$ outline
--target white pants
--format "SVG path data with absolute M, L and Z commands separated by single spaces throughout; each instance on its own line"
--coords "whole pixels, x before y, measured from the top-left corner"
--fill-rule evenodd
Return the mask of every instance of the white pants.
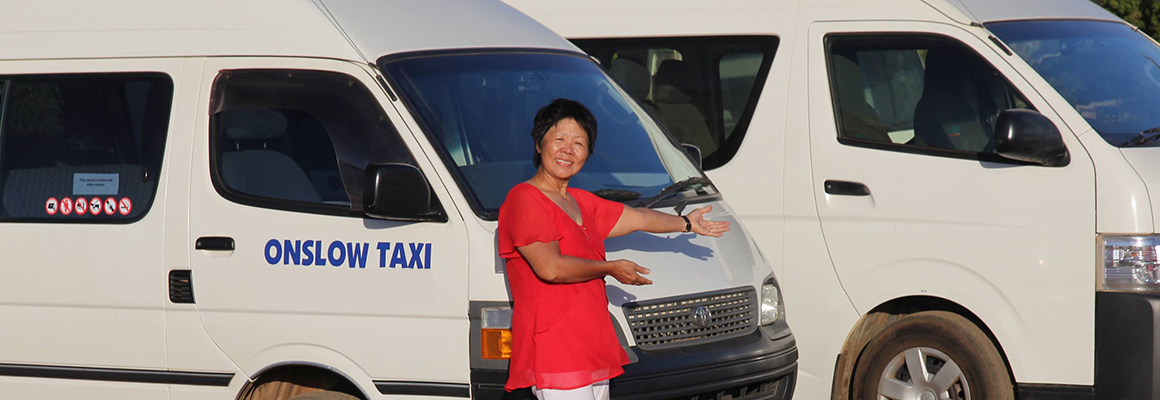
M 569 390 L 545 389 L 539 389 L 533 386 L 532 389 L 536 397 L 540 400 L 609 400 L 609 380 L 603 380 L 587 386 Z

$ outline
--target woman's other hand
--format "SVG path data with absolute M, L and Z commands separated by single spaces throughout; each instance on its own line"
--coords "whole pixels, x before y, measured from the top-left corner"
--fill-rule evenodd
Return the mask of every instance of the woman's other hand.
M 617 260 L 612 261 L 613 267 L 610 275 L 623 284 L 640 286 L 652 284 L 653 282 L 641 275 L 649 274 L 650 270 L 631 261 L 625 260 Z
M 727 221 L 711 221 L 704 219 L 703 215 L 711 211 L 713 206 L 706 206 L 692 211 L 687 214 L 691 227 L 692 232 L 706 236 L 720 237 L 725 232 L 730 231 L 730 223 Z

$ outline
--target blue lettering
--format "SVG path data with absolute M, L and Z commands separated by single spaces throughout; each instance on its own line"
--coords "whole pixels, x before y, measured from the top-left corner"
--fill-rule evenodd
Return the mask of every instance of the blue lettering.
M 326 257 L 324 256 L 322 242 L 322 240 L 315 241 L 315 266 L 326 266 Z
M 346 249 L 341 241 L 333 241 L 330 245 L 328 249 L 328 255 L 329 261 L 331 266 L 339 267 L 344 263 L 346 256 Z M 335 255 L 335 250 L 339 251 L 336 257 Z
M 387 259 L 386 251 L 390 248 L 390 244 L 387 242 L 378 242 L 376 246 L 379 252 L 380 268 L 385 268 Z
M 304 246 L 302 246 L 302 250 L 303 256 L 301 265 L 306 266 L 310 266 L 314 261 L 314 253 L 312 247 L 314 241 L 307 240 Z
M 400 243 L 396 242 L 394 245 L 394 249 L 390 266 L 390 268 L 396 268 L 397 265 L 403 268 L 411 268 L 407 263 L 404 246 Z
M 425 252 L 424 257 L 425 255 L 424 269 L 430 269 L 431 267 L 431 254 L 432 244 L 428 242 L 425 246 Z
M 369 243 L 363 243 L 361 247 L 358 243 L 348 243 L 347 245 L 349 257 L 348 260 L 348 264 L 350 268 L 361 268 L 365 268 L 367 256 L 370 248 Z
M 264 251 L 265 258 L 269 265 L 273 265 L 278 263 L 282 256 L 282 252 L 281 243 L 276 239 L 270 239 L 266 244 Z M 271 248 L 275 251 L 272 255 L 271 253 Z
M 291 262 L 295 265 L 300 265 L 301 245 L 301 241 L 297 240 L 292 243 L 290 240 L 284 240 L 284 252 L 283 264 L 286 265 Z
M 424 244 L 420 243 L 409 243 L 411 254 L 410 262 L 406 268 L 425 269 L 424 265 L 422 263 L 423 261 L 420 257 L 421 253 L 424 248 Z

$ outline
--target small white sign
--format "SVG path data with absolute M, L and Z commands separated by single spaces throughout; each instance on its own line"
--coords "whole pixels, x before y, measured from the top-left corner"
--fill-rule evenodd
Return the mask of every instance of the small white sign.
M 78 195 L 113 195 L 118 194 L 119 186 L 119 174 L 114 173 L 110 174 L 92 173 L 75 173 L 73 181 L 73 194 Z

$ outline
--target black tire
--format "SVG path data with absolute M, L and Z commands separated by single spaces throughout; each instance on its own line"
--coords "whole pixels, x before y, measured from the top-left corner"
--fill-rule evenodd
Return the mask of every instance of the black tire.
M 288 400 L 360 400 L 359 397 L 340 392 L 328 391 L 317 391 L 296 396 Z
M 943 393 L 949 394 L 951 399 L 994 400 L 1014 400 L 1013 386 L 1005 362 L 992 342 L 974 323 L 957 314 L 943 311 L 927 311 L 908 315 L 900 318 L 888 326 L 867 345 L 855 367 L 853 382 L 852 398 L 862 400 L 892 399 L 921 400 L 924 392 L 936 399 Z M 911 366 L 922 360 L 920 368 L 925 368 L 926 377 L 916 379 L 910 374 Z

